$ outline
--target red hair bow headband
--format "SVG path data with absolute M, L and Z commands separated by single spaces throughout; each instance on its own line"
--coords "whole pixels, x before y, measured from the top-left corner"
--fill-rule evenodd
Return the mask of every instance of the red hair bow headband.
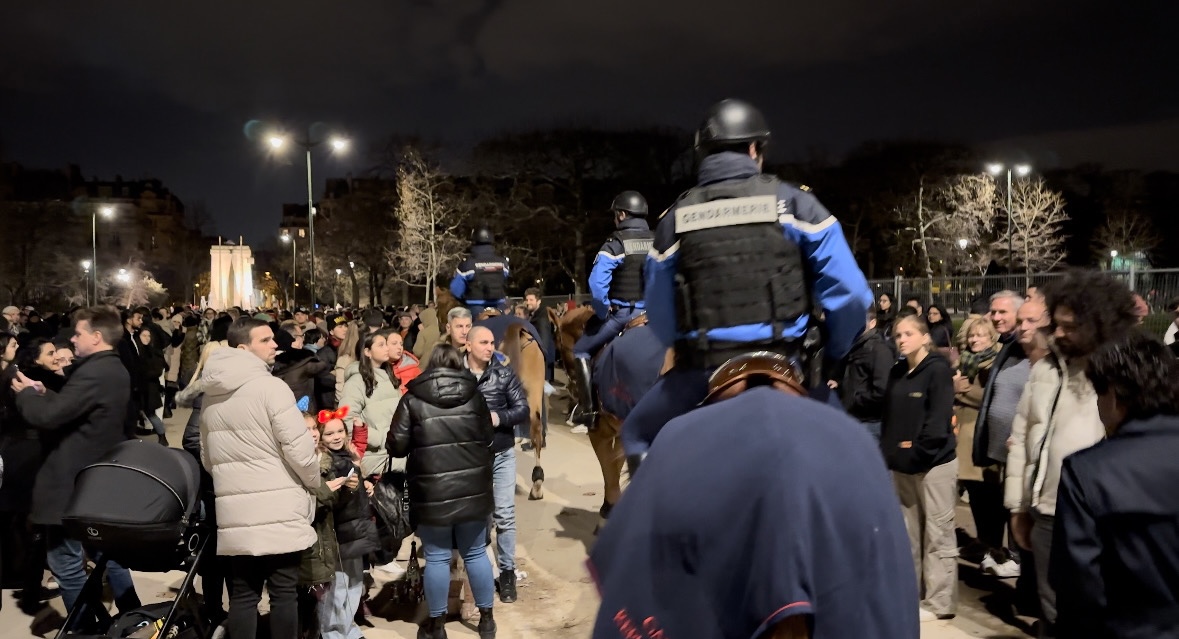
M 335 419 L 339 419 L 341 420 L 348 416 L 349 412 L 349 406 L 345 405 L 334 411 L 328 410 L 321 410 L 318 414 L 317 421 L 321 424 L 325 424 Z

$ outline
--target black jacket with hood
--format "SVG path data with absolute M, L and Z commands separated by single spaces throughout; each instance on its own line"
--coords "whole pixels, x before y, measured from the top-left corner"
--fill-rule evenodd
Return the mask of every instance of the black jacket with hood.
M 408 384 L 407 393 L 397 407 L 386 445 L 394 457 L 408 457 L 407 466 L 411 525 L 446 526 L 489 518 L 494 507 L 492 487 L 492 442 L 494 434 L 489 409 L 470 371 L 449 369 L 430 369 Z
M 922 473 L 956 458 L 956 442 L 952 423 L 955 394 L 952 380 L 953 372 L 947 359 L 935 351 L 930 353 L 910 372 L 907 360 L 899 361 L 891 370 L 888 391 L 885 398 L 881 439 L 881 447 L 890 470 L 908 474 Z
M 863 422 L 881 422 L 886 393 L 892 368 L 896 361 L 893 351 L 877 329 L 866 330 L 856 341 L 844 361 L 842 379 L 839 380 L 842 402 L 848 414 Z

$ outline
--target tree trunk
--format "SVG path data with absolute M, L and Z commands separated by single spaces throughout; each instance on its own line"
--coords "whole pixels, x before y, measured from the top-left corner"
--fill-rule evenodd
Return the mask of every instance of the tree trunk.
M 587 280 L 585 272 L 583 249 L 583 231 L 579 226 L 574 232 L 574 243 L 575 247 L 574 254 L 574 294 L 580 296 L 583 292 L 582 286 Z

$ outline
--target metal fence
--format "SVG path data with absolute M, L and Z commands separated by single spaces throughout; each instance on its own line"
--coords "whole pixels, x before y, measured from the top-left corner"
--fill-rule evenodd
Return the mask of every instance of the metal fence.
M 1029 287 L 1039 287 L 1063 275 L 1060 273 L 1039 273 L 1030 275 L 959 276 L 926 278 L 896 277 L 890 280 L 870 280 L 869 283 L 878 301 L 880 293 L 890 293 L 896 305 L 903 305 L 906 299 L 916 297 L 926 305 L 933 303 L 943 306 L 949 313 L 963 317 L 971 312 L 972 307 L 983 308 L 991 295 L 1003 290 L 1013 290 L 1024 294 Z M 1148 328 L 1156 329 L 1160 324 L 1163 331 L 1171 318 L 1164 315 L 1166 303 L 1179 297 L 1179 269 L 1162 269 L 1142 270 L 1132 269 L 1128 271 L 1113 271 L 1108 274 L 1121 280 L 1133 291 L 1142 296 L 1150 308 L 1151 314 L 1147 321 Z

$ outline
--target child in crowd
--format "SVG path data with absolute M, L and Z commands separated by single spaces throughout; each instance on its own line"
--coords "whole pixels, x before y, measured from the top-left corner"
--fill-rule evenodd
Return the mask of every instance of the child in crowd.
M 316 416 L 304 413 L 305 422 L 320 452 L 319 457 L 322 482 L 314 492 L 316 503 L 313 525 L 317 534 L 317 542 L 302 553 L 298 579 L 299 601 L 300 637 L 304 639 L 315 639 L 321 623 L 316 617 L 320 604 L 327 597 L 335 572 L 340 564 L 333 512 L 339 489 L 350 480 L 345 477 L 336 477 L 332 474 L 331 457 L 323 453 L 320 444 L 320 433 Z
M 334 537 L 338 543 L 338 561 L 329 590 L 319 599 L 318 610 L 322 639 L 355 639 L 361 634 L 354 621 L 365 591 L 364 574 L 364 558 L 380 548 L 375 524 L 370 517 L 369 499 L 374 486 L 365 480 L 363 489 L 359 489 L 361 471 L 358 464 L 360 458 L 353 448 L 343 421 L 348 413 L 348 406 L 333 411 L 320 411 L 318 416 L 319 448 L 324 459 L 323 465 L 331 476 L 348 479 L 344 489 L 338 492 L 333 505 Z

